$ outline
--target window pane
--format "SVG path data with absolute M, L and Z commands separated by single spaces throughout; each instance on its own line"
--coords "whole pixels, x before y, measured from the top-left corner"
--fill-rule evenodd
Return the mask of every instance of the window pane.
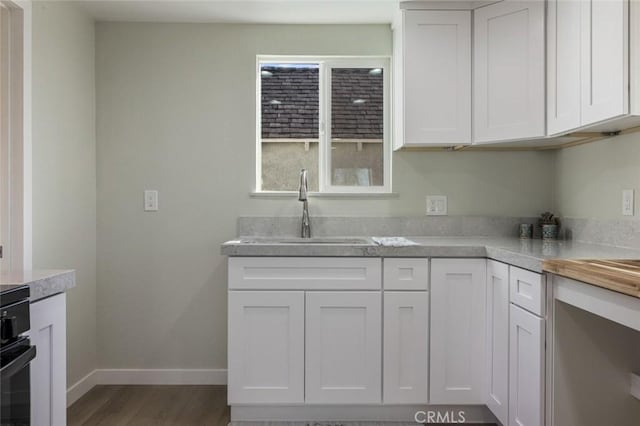
M 331 183 L 335 186 L 384 186 L 383 135 L 383 70 L 379 68 L 332 68 L 331 73 Z
M 309 191 L 318 191 L 318 176 L 319 162 L 318 158 L 319 100 L 319 64 L 289 64 L 263 63 L 260 68 L 261 78 L 261 106 L 262 190 L 273 191 L 298 190 L 300 168 L 308 169 Z

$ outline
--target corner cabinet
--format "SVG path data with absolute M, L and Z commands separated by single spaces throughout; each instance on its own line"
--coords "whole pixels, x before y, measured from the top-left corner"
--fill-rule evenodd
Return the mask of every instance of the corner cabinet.
M 637 1 L 621 0 L 548 0 L 547 50 L 547 108 L 548 134 L 555 135 L 578 129 L 590 129 L 596 131 L 614 131 L 640 124 L 640 5 Z
M 32 345 L 36 346 L 36 357 L 31 364 L 31 424 L 41 426 L 66 426 L 66 361 L 66 295 L 62 293 L 35 302 L 30 305 L 30 337 Z
M 462 145 L 471 143 L 471 11 L 462 11 L 403 10 L 397 17 L 393 27 L 394 50 L 394 148 L 430 146 L 431 145 Z
M 531 1 L 503 0 L 505 1 L 474 9 L 474 100 L 473 104 L 474 122 L 474 143 L 485 143 L 540 138 L 545 136 L 545 1 Z
M 431 263 L 431 304 L 430 373 L 430 404 L 485 404 L 485 320 L 486 298 L 486 259 L 433 259 Z

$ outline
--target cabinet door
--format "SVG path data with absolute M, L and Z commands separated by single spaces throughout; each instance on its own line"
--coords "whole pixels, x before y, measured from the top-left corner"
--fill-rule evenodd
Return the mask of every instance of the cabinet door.
M 379 403 L 381 399 L 381 335 L 382 331 L 381 314 L 381 292 L 309 292 L 306 296 L 306 403 L 354 404 L 363 403 Z
M 228 380 L 228 399 L 230 404 L 257 403 L 302 403 L 304 399 L 304 292 L 281 292 L 273 291 L 251 292 L 233 291 L 229 293 Z
M 587 125 L 628 113 L 628 1 L 624 0 L 583 0 L 582 5 L 581 45 L 582 77 L 582 124 Z
M 509 357 L 510 379 L 509 412 L 509 426 L 542 426 L 544 421 L 544 388 L 545 360 L 544 356 L 545 340 L 544 320 L 512 304 L 510 304 L 510 346 Z
M 430 404 L 485 404 L 485 365 L 486 267 L 486 259 L 433 259 L 431 265 L 432 277 L 431 282 L 430 399 Z
M 508 265 L 490 260 L 487 263 L 487 362 L 488 382 L 486 403 L 488 407 L 503 425 L 508 424 L 509 364 L 508 355 L 509 347 L 509 270 Z
M 547 126 L 549 135 L 562 133 L 580 127 L 581 123 L 581 56 L 581 0 L 548 0 L 547 5 Z
M 384 332 L 383 399 L 384 403 L 409 404 L 426 404 L 428 400 L 428 295 L 426 291 L 410 292 L 384 292 Z
M 526 2 L 511 0 L 504 1 L 480 8 L 474 10 L 474 142 L 491 142 L 541 137 L 545 135 L 545 55 L 544 18 L 545 2 L 541 1 Z
M 31 364 L 31 421 L 32 425 L 53 426 L 62 426 L 66 425 L 66 318 L 66 295 L 62 293 L 30 304 L 30 336 L 32 345 L 36 346 L 36 357 Z
M 404 12 L 403 68 L 404 120 L 404 146 L 417 146 L 433 144 L 471 144 L 471 17 L 469 11 L 442 11 L 408 10 Z

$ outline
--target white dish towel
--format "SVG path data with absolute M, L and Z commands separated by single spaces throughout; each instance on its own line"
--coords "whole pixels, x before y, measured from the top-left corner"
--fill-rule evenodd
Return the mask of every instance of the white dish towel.
M 372 240 L 377 244 L 382 246 L 391 247 L 398 247 L 415 246 L 420 244 L 403 237 L 372 237 Z

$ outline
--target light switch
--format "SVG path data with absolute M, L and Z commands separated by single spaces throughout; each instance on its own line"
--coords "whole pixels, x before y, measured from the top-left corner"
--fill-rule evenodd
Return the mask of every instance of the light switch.
M 158 211 L 158 190 L 144 190 L 144 211 Z

